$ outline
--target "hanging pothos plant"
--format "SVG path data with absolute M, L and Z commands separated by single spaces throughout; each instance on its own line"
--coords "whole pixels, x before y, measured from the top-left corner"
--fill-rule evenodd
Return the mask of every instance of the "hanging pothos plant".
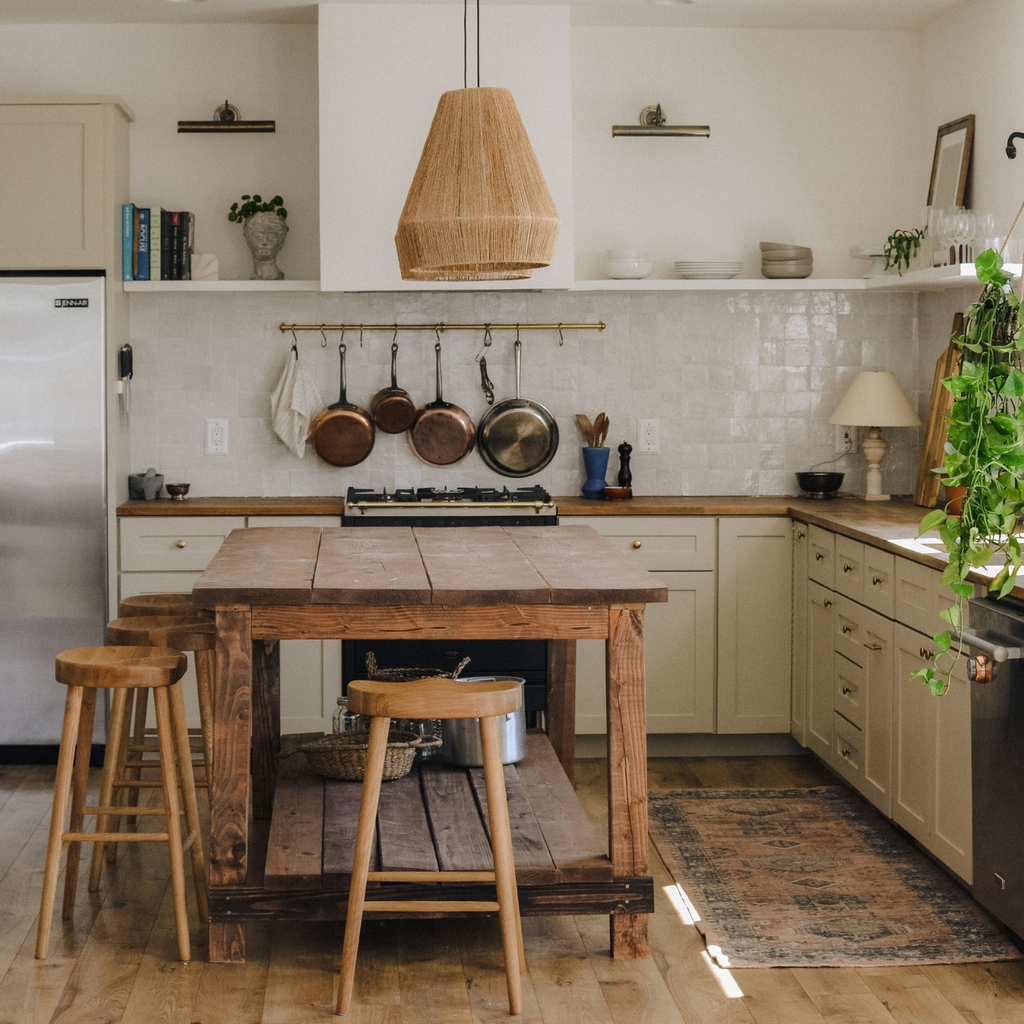
M 1013 589 L 1022 560 L 1020 540 L 1015 532 L 1024 517 L 1024 371 L 1021 367 L 1020 301 L 1013 291 L 1001 257 L 989 249 L 975 260 L 977 276 L 984 286 L 980 298 L 965 311 L 964 334 L 953 339 L 962 350 L 959 370 L 942 383 L 954 396 L 944 460 L 944 484 L 966 488 L 959 516 L 944 508 L 931 511 L 921 522 L 919 535 L 936 528 L 950 557 L 940 581 L 951 586 L 956 603 L 941 613 L 952 629 L 934 635 L 936 646 L 935 665 L 913 673 L 939 695 L 946 691 L 963 643 L 953 641 L 951 630 L 959 631 L 963 623 L 964 604 L 973 591 L 966 579 L 970 571 L 992 563 L 998 551 L 1005 557 L 1005 564 L 988 588 L 1001 598 Z

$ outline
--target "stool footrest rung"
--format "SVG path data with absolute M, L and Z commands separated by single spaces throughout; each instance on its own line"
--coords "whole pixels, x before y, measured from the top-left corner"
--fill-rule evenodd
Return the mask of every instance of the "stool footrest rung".
M 113 788 L 134 790 L 143 789 L 162 789 L 163 785 L 162 781 L 152 780 L 115 780 L 112 784 Z M 193 783 L 196 789 L 204 788 L 208 788 L 208 783 L 204 780 L 197 780 Z
M 85 808 L 83 814 L 103 816 L 166 816 L 166 810 L 161 807 L 154 808 L 134 806 L 126 806 L 109 807 L 98 806 Z M 184 810 L 179 810 L 179 814 L 184 814 Z
M 394 871 L 370 871 L 367 876 L 368 881 L 406 882 L 415 883 L 448 882 L 496 882 L 494 871 L 430 871 L 426 870 L 408 871 L 396 870 Z
M 63 843 L 76 842 L 167 842 L 169 838 L 168 833 L 150 833 L 146 832 L 140 833 L 91 833 L 78 832 L 74 833 L 63 833 L 62 838 Z
M 415 911 L 445 913 L 473 912 L 490 913 L 499 911 L 500 907 L 496 901 L 480 901 L 440 900 L 436 901 L 414 900 L 412 901 L 376 901 L 365 904 L 367 911 L 380 912 L 394 912 L 398 913 Z

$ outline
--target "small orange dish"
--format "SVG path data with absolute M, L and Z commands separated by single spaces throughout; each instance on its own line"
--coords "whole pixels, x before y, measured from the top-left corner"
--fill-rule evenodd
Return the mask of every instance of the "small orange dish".
M 631 497 L 631 487 L 613 486 L 606 486 L 603 490 L 604 497 L 609 500 L 622 500 Z

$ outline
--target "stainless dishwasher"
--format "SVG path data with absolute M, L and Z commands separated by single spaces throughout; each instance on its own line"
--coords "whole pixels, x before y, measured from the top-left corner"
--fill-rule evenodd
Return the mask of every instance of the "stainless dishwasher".
M 1024 605 L 984 598 L 970 600 L 969 619 L 972 628 L 963 637 L 968 658 L 968 673 L 971 679 L 973 834 L 973 896 L 1019 936 L 1024 936 L 1024 661 L 1020 660 L 1024 641 Z

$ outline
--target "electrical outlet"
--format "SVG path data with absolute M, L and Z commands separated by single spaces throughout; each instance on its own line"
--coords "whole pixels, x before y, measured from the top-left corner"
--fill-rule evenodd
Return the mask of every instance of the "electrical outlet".
M 856 436 L 856 428 L 851 426 L 836 425 L 836 430 L 835 449 L 836 453 L 851 453 L 855 450 L 857 441 Z
M 209 455 L 228 455 L 228 419 L 206 419 L 206 432 L 205 453 Z
M 641 419 L 638 426 L 639 439 L 638 448 L 639 453 L 660 453 L 660 432 L 658 419 Z

